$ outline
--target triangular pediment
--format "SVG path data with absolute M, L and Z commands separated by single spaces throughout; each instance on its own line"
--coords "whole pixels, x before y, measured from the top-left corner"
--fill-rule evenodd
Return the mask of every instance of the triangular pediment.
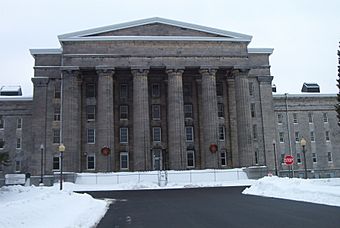
M 65 34 L 59 36 L 59 41 L 78 40 L 97 40 L 120 39 L 185 39 L 187 40 L 192 39 L 201 39 L 199 40 L 210 39 L 216 40 L 222 39 L 244 41 L 251 41 L 251 36 L 208 27 L 177 21 L 155 17 L 157 18 L 152 18 L 135 21 L 119 24 L 103 27 Z
M 100 36 L 187 36 L 208 37 L 227 37 L 211 33 L 196 30 L 192 29 L 175 26 L 161 23 L 159 22 L 155 22 L 157 23 L 153 23 L 142 25 L 132 27 L 121 29 L 90 35 L 87 37 Z M 233 38 L 229 36 L 228 38 Z

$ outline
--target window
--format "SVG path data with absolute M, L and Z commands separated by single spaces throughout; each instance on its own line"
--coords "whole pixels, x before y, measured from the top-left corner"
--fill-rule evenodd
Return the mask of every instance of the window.
M 2 116 L 0 116 L 0 129 L 4 129 L 4 120 Z
M 308 119 L 309 123 L 313 123 L 313 114 L 312 113 L 308 113 Z
M 300 132 L 295 132 L 295 142 L 298 143 L 300 142 L 299 133 Z
M 280 132 L 279 135 L 279 139 L 280 143 L 284 143 L 284 132 Z
M 95 116 L 96 106 L 94 105 L 88 105 L 87 108 L 87 120 L 89 121 L 93 121 L 95 120 Z
M 88 128 L 87 131 L 87 143 L 90 144 L 94 144 L 95 142 L 95 129 L 92 128 Z
M 95 96 L 96 91 L 95 88 L 95 84 L 91 83 L 87 83 L 89 84 L 86 84 L 86 97 L 89 98 L 94 98 Z
M 314 131 L 311 131 L 310 134 L 310 138 L 311 142 L 315 142 L 315 138 Z
M 153 142 L 161 142 L 161 128 L 159 127 L 153 127 Z
M 293 123 L 296 124 L 298 123 L 297 114 L 298 113 L 293 113 Z
M 283 122 L 283 116 L 280 112 L 277 116 L 278 120 L 278 124 L 282 124 Z
M 53 120 L 56 121 L 60 121 L 60 108 L 61 107 L 58 106 L 54 107 L 54 115 Z
M 218 103 L 218 117 L 224 117 L 224 105 L 222 103 Z
M 252 96 L 254 95 L 254 91 L 253 82 L 249 82 L 249 95 Z
M 90 170 L 94 170 L 95 168 L 95 156 L 94 154 L 92 155 L 87 155 L 87 169 Z
M 61 84 L 60 83 L 56 83 L 54 89 L 54 98 L 56 99 L 60 99 L 61 97 Z
M 333 161 L 332 158 L 332 154 L 333 153 L 329 152 L 327 153 L 328 161 L 328 162 L 332 162 Z
M 184 107 L 184 114 L 185 118 L 192 118 L 193 116 L 192 108 L 192 104 L 185 104 Z
M 296 154 L 297 159 L 297 163 L 300 164 L 301 164 L 301 154 L 299 153 Z
M 20 160 L 16 160 L 15 163 L 15 172 L 20 172 L 21 170 L 21 161 Z
M 123 170 L 128 170 L 129 168 L 129 159 L 128 152 L 121 152 L 120 155 L 120 169 Z
M 120 119 L 128 119 L 128 106 L 126 105 L 121 105 L 120 108 Z
M 281 154 L 281 164 L 284 164 L 284 160 L 285 154 Z
M 120 143 L 128 143 L 128 128 L 124 127 L 120 128 Z
M 189 142 L 193 142 L 194 138 L 194 136 L 193 127 L 191 126 L 187 127 L 185 127 L 186 137 L 186 141 Z
M 253 117 L 254 119 L 255 115 L 255 103 L 251 103 L 251 117 Z
M 128 85 L 126 84 L 120 84 L 120 98 L 127 98 L 128 96 Z
M 223 84 L 221 83 L 216 83 L 216 90 L 217 96 L 223 96 Z
M 258 149 L 256 149 L 255 152 L 255 163 L 257 166 L 259 162 L 257 161 L 259 160 L 258 157 Z
M 220 125 L 219 128 L 219 139 L 220 141 L 224 141 L 225 139 L 225 127 L 222 125 Z
M 325 133 L 325 137 L 326 141 L 330 141 L 330 138 L 329 131 L 326 131 Z
M 60 168 L 60 156 L 59 155 L 55 155 L 53 158 L 53 170 L 59 170 Z
M 152 84 L 152 97 L 160 97 L 160 84 L 156 83 Z
M 17 129 L 22 129 L 22 118 L 18 118 L 17 121 Z
M 190 150 L 191 151 L 187 151 L 187 167 L 190 168 L 194 168 L 195 166 L 195 156 L 194 151 Z
M 191 84 L 189 83 L 184 83 L 183 86 L 183 95 L 188 97 L 192 96 L 192 91 Z
M 316 153 L 312 153 L 312 157 L 313 163 L 316 163 L 317 161 L 317 157 Z
M 257 140 L 258 137 L 257 126 L 255 123 L 253 126 L 253 139 L 256 140 Z
M 160 120 L 160 105 L 152 105 L 152 119 L 155 120 Z
M 226 152 L 224 151 L 220 153 L 221 166 L 226 166 L 227 164 L 226 156 Z
M 60 143 L 60 129 L 53 129 L 53 143 Z
M 0 149 L 1 151 L 4 147 L 5 142 L 3 138 L 0 138 Z
M 21 147 L 21 141 L 22 141 L 20 137 L 18 137 L 16 143 L 16 149 L 20 149 Z
M 323 120 L 326 124 L 328 122 L 328 118 L 327 113 L 323 113 Z

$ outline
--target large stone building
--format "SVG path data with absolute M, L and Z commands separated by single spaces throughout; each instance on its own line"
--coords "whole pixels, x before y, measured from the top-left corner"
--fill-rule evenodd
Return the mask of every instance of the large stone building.
M 16 165 L 5 168 L 11 171 L 29 172 L 35 175 L 40 174 L 41 162 L 43 162 L 43 172 L 48 175 L 60 169 L 60 160 L 58 147 L 62 142 L 66 148 L 64 155 L 64 170 L 71 172 L 128 171 L 138 170 L 227 168 L 251 166 L 267 166 L 270 170 L 274 170 L 273 140 L 280 130 L 286 130 L 278 126 L 274 112 L 269 59 L 272 49 L 248 48 L 252 36 L 160 18 L 153 18 L 67 34 L 58 36 L 62 48 L 50 49 L 34 49 L 30 50 L 35 60 L 33 81 L 34 87 L 34 95 L 32 99 L 0 100 L 0 137 L 5 143 L 0 150 L 9 151 Z M 340 159 L 336 153 L 337 146 L 332 149 L 333 164 L 339 168 Z M 280 112 L 281 98 L 275 98 L 275 112 Z M 103 156 L 107 150 L 102 148 L 110 148 L 109 156 Z M 334 134 L 339 136 L 339 129 L 336 128 Z M 280 146 L 279 155 L 284 150 Z M 334 144 L 340 143 L 334 139 Z

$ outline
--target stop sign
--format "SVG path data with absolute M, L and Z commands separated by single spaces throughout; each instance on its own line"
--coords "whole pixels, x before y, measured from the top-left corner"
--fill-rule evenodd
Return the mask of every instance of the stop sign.
M 287 165 L 292 165 L 294 162 L 294 157 L 290 155 L 286 155 L 284 158 L 284 163 Z

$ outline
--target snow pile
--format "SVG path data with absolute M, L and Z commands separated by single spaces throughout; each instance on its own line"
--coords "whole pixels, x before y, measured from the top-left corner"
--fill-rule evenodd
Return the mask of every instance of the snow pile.
M 247 188 L 243 191 L 243 194 L 257 195 L 260 196 L 270 197 L 286 199 L 309 202 L 314 203 L 330 205 L 336 206 L 340 206 L 340 178 L 324 179 L 309 179 L 285 178 L 273 177 L 265 177 L 255 182 L 251 187 Z
M 56 187 L 26 187 L 15 185 L 17 186 L 9 186 L 0 188 L 0 213 L 1 217 L 0 222 L 0 227 L 9 227 L 13 228 L 22 227 L 33 227 L 37 228 L 42 227 L 94 227 L 105 214 L 108 208 L 108 203 L 102 200 L 93 199 L 89 194 L 80 194 L 65 190 L 61 191 Z

